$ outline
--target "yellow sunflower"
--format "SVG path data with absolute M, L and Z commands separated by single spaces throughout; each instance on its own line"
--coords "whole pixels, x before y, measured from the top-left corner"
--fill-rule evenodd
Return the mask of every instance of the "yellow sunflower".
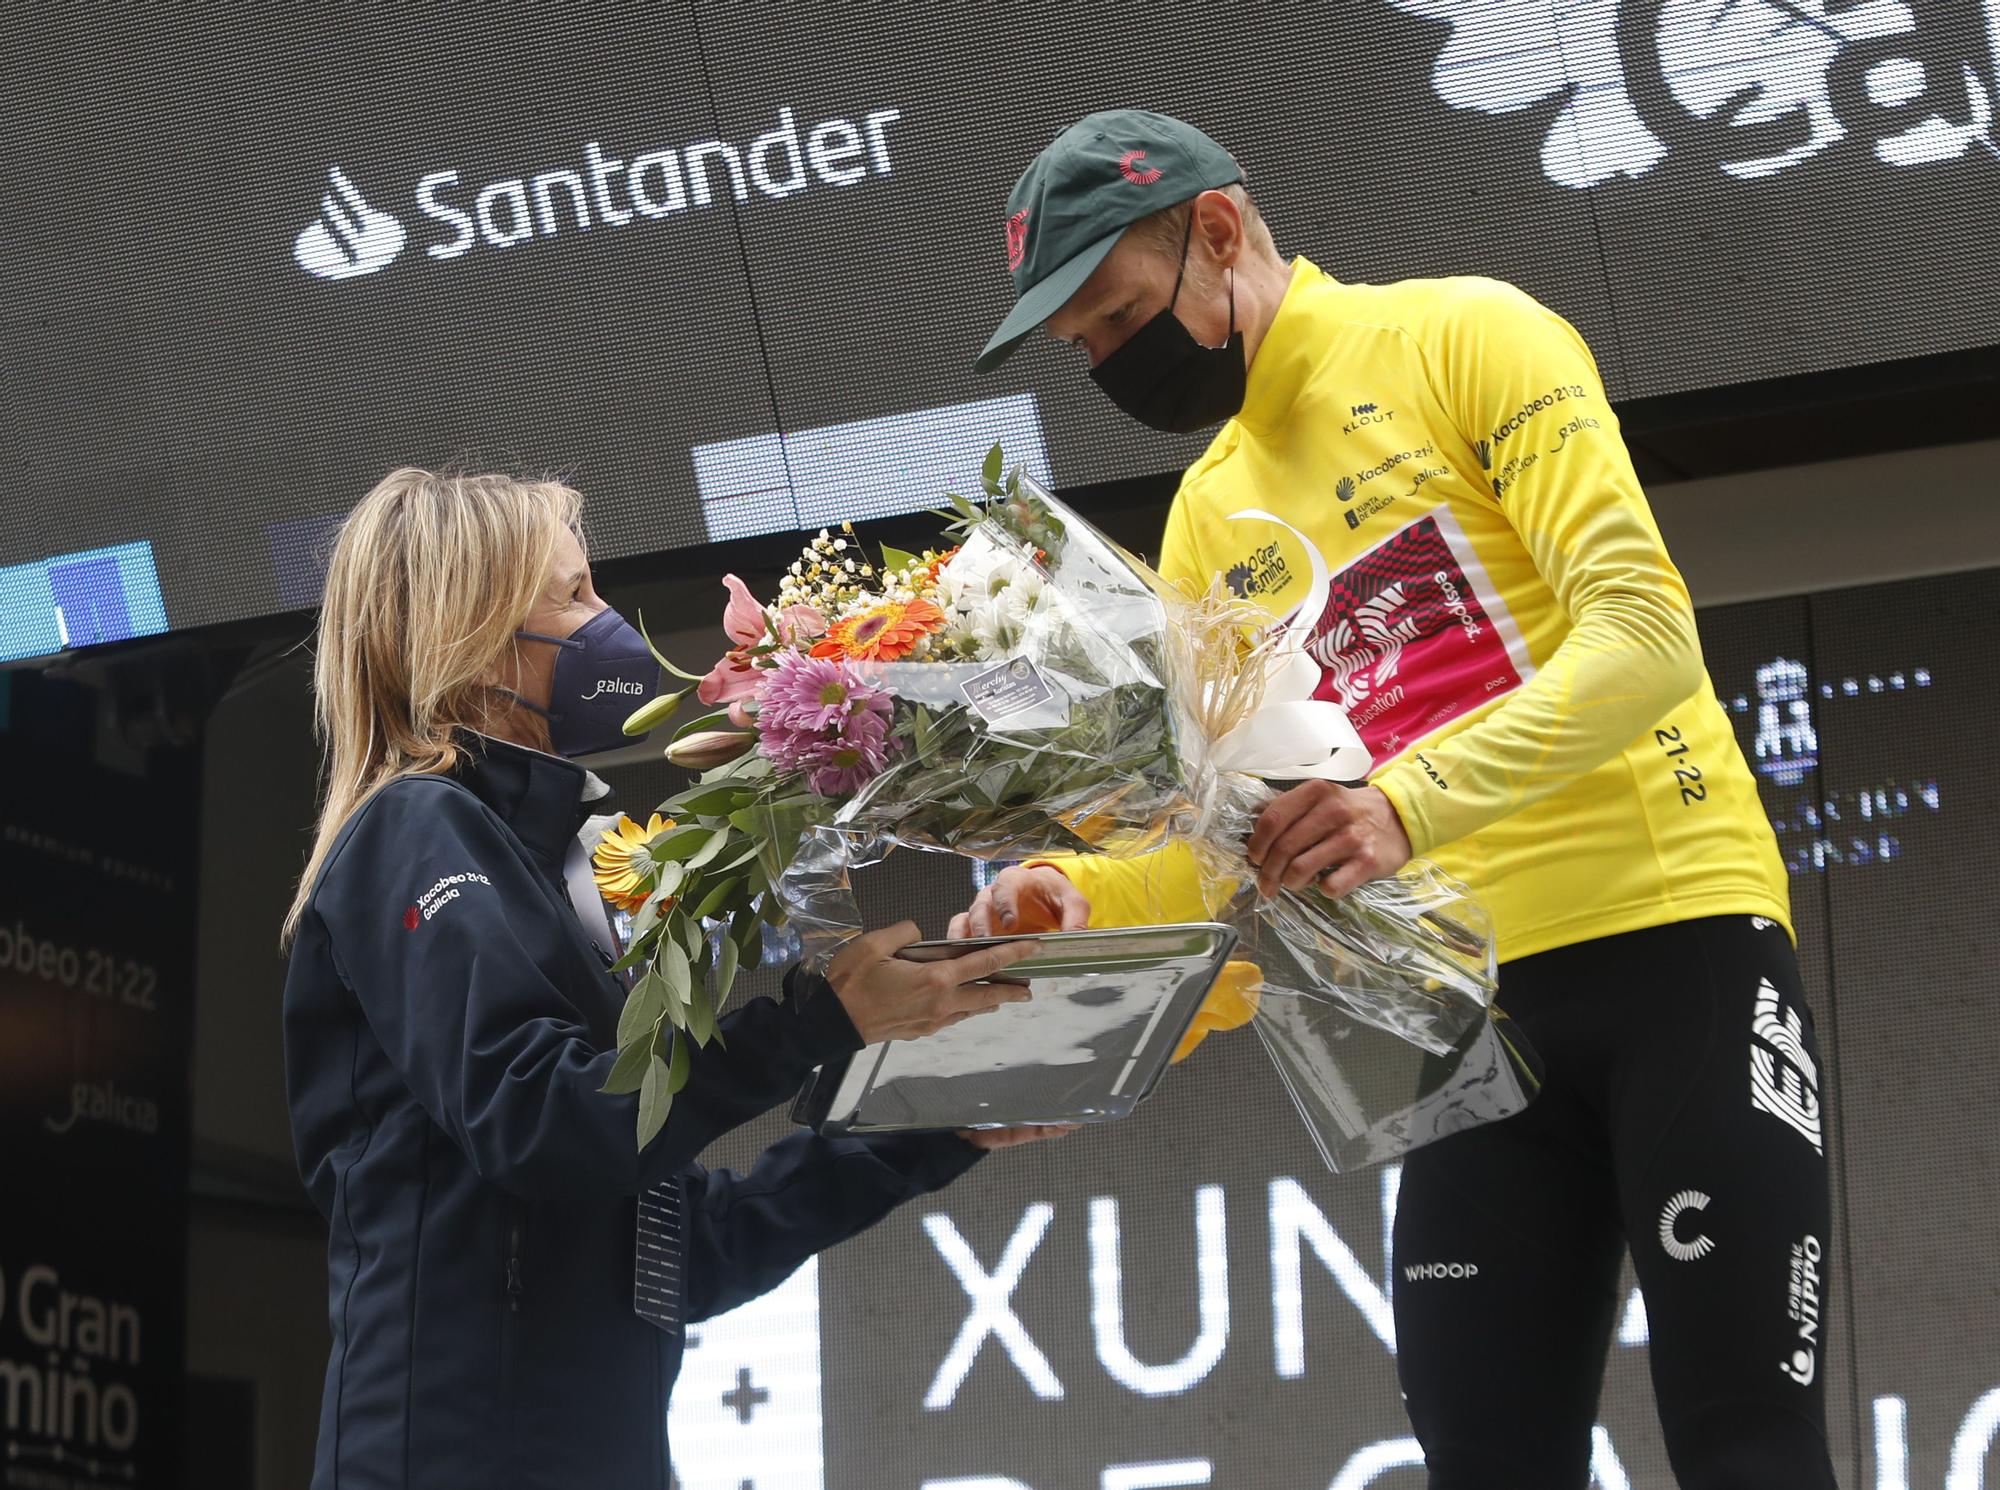
M 593 853 L 593 877 L 601 893 L 610 904 L 630 914 L 640 911 L 650 896 L 657 877 L 657 868 L 646 851 L 655 837 L 676 825 L 655 812 L 644 826 L 622 813 L 615 827 L 604 833 Z
M 853 660 L 892 661 L 907 655 L 924 636 L 944 628 L 947 618 L 935 604 L 920 597 L 906 601 L 894 600 L 835 623 L 810 650 L 813 657 L 842 657 Z

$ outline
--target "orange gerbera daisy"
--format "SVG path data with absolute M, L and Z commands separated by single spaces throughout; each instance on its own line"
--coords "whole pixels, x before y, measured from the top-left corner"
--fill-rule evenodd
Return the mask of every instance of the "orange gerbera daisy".
M 592 855 L 594 881 L 607 902 L 629 914 L 635 914 L 645 906 L 657 881 L 657 867 L 648 852 L 653 839 L 676 825 L 655 812 L 644 827 L 622 813 L 616 825 L 602 836 Z
M 960 546 L 954 546 L 948 550 L 929 559 L 923 566 L 926 584 L 935 586 L 943 570 L 960 551 Z
M 944 613 L 930 601 L 920 598 L 905 601 L 893 600 L 835 623 L 810 650 L 813 657 L 840 657 L 852 660 L 892 661 L 907 655 L 923 637 L 942 629 L 947 622 Z

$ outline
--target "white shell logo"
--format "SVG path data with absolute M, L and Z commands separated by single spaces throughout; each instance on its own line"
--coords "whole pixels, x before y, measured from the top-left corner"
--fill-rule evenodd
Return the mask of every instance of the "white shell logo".
M 337 166 L 329 168 L 329 190 L 321 197 L 321 214 L 298 234 L 292 250 L 297 264 L 316 277 L 336 280 L 372 273 L 389 265 L 401 252 L 408 234 L 398 219 L 372 206 Z

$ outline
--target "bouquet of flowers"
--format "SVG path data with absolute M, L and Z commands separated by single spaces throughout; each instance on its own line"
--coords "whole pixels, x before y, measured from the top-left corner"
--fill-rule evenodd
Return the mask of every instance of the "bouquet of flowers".
M 602 892 L 634 918 L 624 967 L 641 969 L 625 1006 L 609 1091 L 640 1091 L 639 1143 L 650 1141 L 687 1074 L 690 1047 L 718 1038 L 716 1012 L 766 924 L 793 926 L 814 963 L 861 928 L 849 873 L 899 846 L 1009 862 L 1055 854 L 1189 854 L 1208 914 L 1236 925 L 1257 976 L 1231 982 L 1330 1166 L 1346 1169 L 1523 1105 L 1520 1063 L 1493 1036 L 1491 936 L 1481 909 L 1427 863 L 1333 901 L 1311 891 L 1259 897 L 1241 848 L 1271 790 L 1263 776 L 1360 778 L 1369 760 L 1337 706 L 1310 697 L 1319 677 L 1296 621 L 1281 626 L 1216 583 L 1200 595 L 1175 589 L 1018 471 L 1006 475 L 997 446 L 981 470 L 982 501 L 955 495 L 937 548 L 867 554 L 848 526 L 818 535 L 765 604 L 729 576 L 728 654 L 700 678 L 659 659 L 714 709 L 677 731 L 669 758 L 710 769 L 641 825 L 624 819 L 595 855 Z M 679 696 L 639 712 L 627 728 L 653 728 Z M 1316 592 L 1324 602 L 1325 567 L 1314 553 Z

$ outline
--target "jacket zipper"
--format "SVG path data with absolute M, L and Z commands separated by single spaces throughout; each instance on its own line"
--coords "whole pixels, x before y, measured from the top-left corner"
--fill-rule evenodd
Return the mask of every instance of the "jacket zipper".
M 499 1319 L 500 1349 L 500 1397 L 507 1424 L 508 1452 L 512 1453 L 516 1337 L 521 1327 L 517 1317 L 521 1309 L 524 1218 L 522 1203 L 510 1197 L 507 1210 L 507 1248 L 504 1273 L 504 1287 L 508 1302 L 507 1312 Z

